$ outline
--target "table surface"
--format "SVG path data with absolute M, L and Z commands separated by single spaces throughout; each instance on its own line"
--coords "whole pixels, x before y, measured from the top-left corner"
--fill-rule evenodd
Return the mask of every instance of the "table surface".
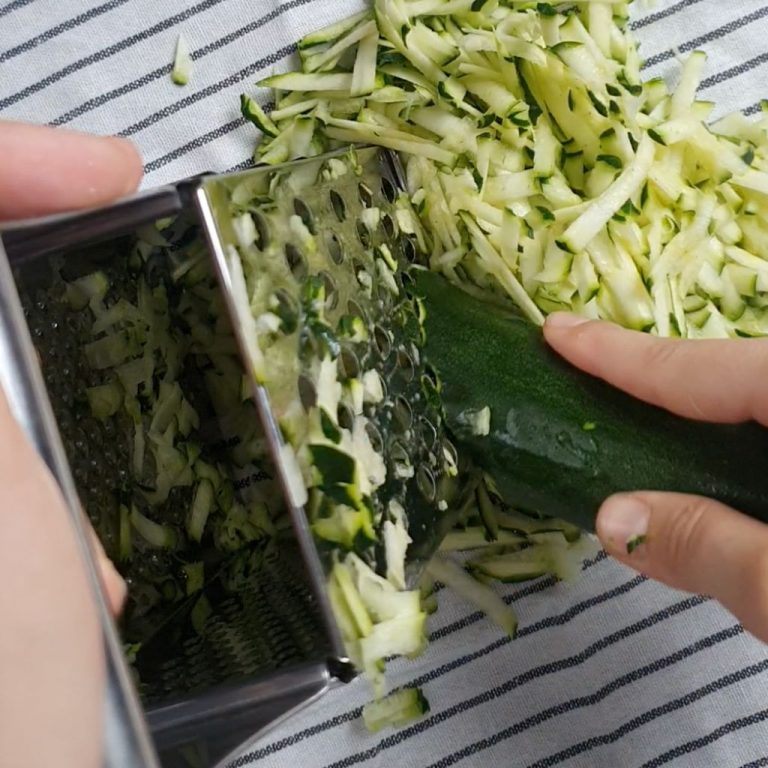
M 432 642 L 421 660 L 391 664 L 392 685 L 421 684 L 433 707 L 429 717 L 403 730 L 369 736 L 358 715 L 369 693 L 363 680 L 337 690 L 269 734 L 236 764 L 275 768 L 296 764 L 306 768 L 496 766 L 591 768 L 656 768 L 660 767 L 755 768 L 768 765 L 768 652 L 716 604 L 652 584 L 602 557 L 588 566 L 577 585 L 536 583 L 502 589 L 520 614 L 520 637 L 511 643 L 471 608 L 444 592 L 431 624 Z M 0 0 L 0 118 L 26 120 L 131 137 L 140 147 L 146 162 L 145 186 L 153 186 L 206 170 L 228 170 L 249 159 L 256 133 L 239 117 L 239 94 L 268 73 L 290 68 L 293 42 L 303 34 L 364 7 L 362 0 L 109 0 Z M 757 113 L 768 70 L 768 2 L 764 0 L 660 0 L 648 9 L 636 1 L 632 20 L 648 65 L 645 75 L 677 78 L 677 53 L 703 48 L 710 56 L 702 96 L 717 103 L 717 115 L 736 109 Z M 183 31 L 194 53 L 195 67 L 188 87 L 174 87 L 169 76 L 176 36 Z

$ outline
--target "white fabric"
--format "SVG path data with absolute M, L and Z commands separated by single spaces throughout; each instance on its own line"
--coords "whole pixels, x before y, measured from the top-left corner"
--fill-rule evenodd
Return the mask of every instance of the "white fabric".
M 768 765 L 767 648 L 744 634 L 721 608 L 641 580 L 608 560 L 600 560 L 574 585 L 506 587 L 521 617 L 521 638 L 505 644 L 497 630 L 463 604 L 444 592 L 430 628 L 439 635 L 419 661 L 393 663 L 389 677 L 395 686 L 421 678 L 432 707 L 431 718 L 404 731 L 368 736 L 359 718 L 342 717 L 366 701 L 368 693 L 363 680 L 336 690 L 265 737 L 239 765 L 320 767 L 355 765 L 375 767 L 482 766 L 633 768 L 682 767 L 741 768 Z M 239 120 L 238 95 L 261 77 L 289 67 L 290 58 L 273 55 L 307 32 L 364 7 L 363 0 L 161 0 L 109 0 L 101 4 L 79 0 L 0 0 L 0 117 L 54 123 L 96 132 L 129 134 L 141 147 L 148 169 L 145 185 L 156 185 L 206 170 L 226 170 L 248 159 L 256 135 L 252 127 Z M 768 78 L 768 2 L 761 0 L 666 0 L 649 9 L 635 7 L 633 17 L 646 59 L 657 62 L 645 74 L 676 77 L 677 65 L 672 50 L 702 48 L 710 54 L 703 97 L 717 101 L 717 114 L 736 109 L 756 111 Z M 183 31 L 196 57 L 190 84 L 182 89 L 171 84 L 169 74 L 175 39 Z

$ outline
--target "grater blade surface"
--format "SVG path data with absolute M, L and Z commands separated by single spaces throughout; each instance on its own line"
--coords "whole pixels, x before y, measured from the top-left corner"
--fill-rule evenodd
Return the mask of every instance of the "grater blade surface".
M 328 352 L 337 362 L 337 376 L 343 387 L 373 371 L 383 384 L 383 401 L 365 404 L 362 410 L 372 445 L 386 460 L 386 482 L 373 494 L 374 526 L 387 519 L 387 505 L 395 500 L 404 509 L 412 542 L 407 550 L 407 583 L 414 584 L 452 523 L 442 501 L 450 493 L 452 480 L 446 469 L 456 465 L 456 452 L 442 428 L 436 376 L 422 355 L 423 335 L 409 288 L 408 266 L 423 259 L 424 239 L 419 236 L 417 217 L 402 219 L 403 209 L 410 205 L 402 189 L 402 173 L 395 154 L 373 147 L 357 147 L 286 164 L 204 179 L 198 192 L 197 202 L 246 365 L 263 404 L 263 417 L 275 437 L 271 453 L 282 474 L 287 499 L 292 499 L 290 475 L 296 470 L 287 464 L 282 434 L 291 432 L 292 407 L 300 400 L 305 411 L 324 399 L 310 362 Z M 318 495 L 311 490 L 305 505 L 294 499 L 290 506 L 299 536 L 318 593 L 324 593 L 324 575 L 332 564 L 331 550 L 309 531 L 322 515 Z M 248 341 L 254 325 L 249 315 L 287 310 L 298 326 L 255 354 Z M 343 398 L 334 416 L 340 425 L 354 430 L 355 414 Z M 237 271 L 243 267 L 250 307 L 237 306 Z M 321 319 L 313 318 L 307 293 L 314 283 L 322 297 Z M 372 545 L 366 554 L 382 574 L 385 568 L 383 547 Z M 287 349 L 300 361 L 297 369 L 274 371 Z M 360 339 L 341 330 L 353 319 L 362 320 L 365 329 Z M 242 232 L 253 226 L 254 241 Z M 267 372 L 260 382 L 260 366 Z

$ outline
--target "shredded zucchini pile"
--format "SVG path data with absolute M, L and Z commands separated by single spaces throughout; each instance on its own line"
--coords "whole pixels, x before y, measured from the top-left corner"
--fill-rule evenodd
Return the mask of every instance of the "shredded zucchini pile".
M 697 338 L 762 335 L 768 331 L 768 264 L 764 259 L 768 234 L 765 197 L 768 192 L 768 119 L 753 123 L 737 113 L 709 125 L 713 104 L 695 99 L 706 56 L 696 51 L 683 64 L 682 79 L 672 94 L 663 80 L 640 81 L 641 60 L 628 26 L 629 2 L 588 1 L 550 3 L 467 0 L 376 0 L 372 9 L 300 41 L 301 71 L 269 77 L 259 85 L 275 89 L 275 108 L 267 117 L 248 96 L 246 114 L 265 134 L 255 153 L 257 162 L 274 163 L 352 142 L 372 143 L 398 150 L 405 162 L 410 193 L 433 239 L 430 266 L 456 282 L 506 294 L 536 323 L 554 310 L 569 309 L 661 335 Z

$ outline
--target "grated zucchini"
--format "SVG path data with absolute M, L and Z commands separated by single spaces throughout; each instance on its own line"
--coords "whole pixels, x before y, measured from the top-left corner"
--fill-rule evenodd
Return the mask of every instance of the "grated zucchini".
M 376 86 L 369 94 L 350 85 L 355 62 L 363 59 L 363 42 L 349 61 L 340 60 L 317 81 L 309 70 L 282 77 L 304 89 L 296 96 L 318 120 L 315 133 L 332 148 L 350 142 L 377 144 L 400 152 L 406 166 L 409 190 L 432 241 L 429 265 L 456 283 L 507 296 L 536 322 L 555 310 L 569 310 L 658 334 L 696 337 L 768 334 L 767 309 L 753 300 L 752 281 L 741 274 L 735 284 L 726 265 L 747 266 L 718 246 L 738 246 L 762 263 L 768 229 L 764 198 L 768 191 L 768 144 L 765 118 L 754 123 L 736 114 L 707 125 L 713 104 L 696 99 L 707 58 L 698 50 L 689 55 L 674 93 L 660 79 L 642 83 L 638 51 L 627 26 L 629 2 L 570 2 L 562 4 L 485 3 L 481 12 L 469 0 L 431 1 L 376 0 L 373 12 L 339 26 L 327 47 L 355 31 L 377 25 Z M 713 200 L 718 217 L 710 232 L 689 212 L 708 206 Z M 258 149 L 257 158 L 273 162 L 269 135 Z M 706 309 L 687 309 L 697 297 L 705 301 Z M 372 37 L 366 37 L 367 57 L 373 49 Z M 712 241 L 703 249 L 701 231 Z M 280 130 L 291 130 L 290 117 Z M 367 65 L 367 86 L 373 76 Z
M 183 86 L 188 84 L 191 74 L 193 62 L 186 38 L 180 33 L 176 43 L 171 79 L 176 85 Z

